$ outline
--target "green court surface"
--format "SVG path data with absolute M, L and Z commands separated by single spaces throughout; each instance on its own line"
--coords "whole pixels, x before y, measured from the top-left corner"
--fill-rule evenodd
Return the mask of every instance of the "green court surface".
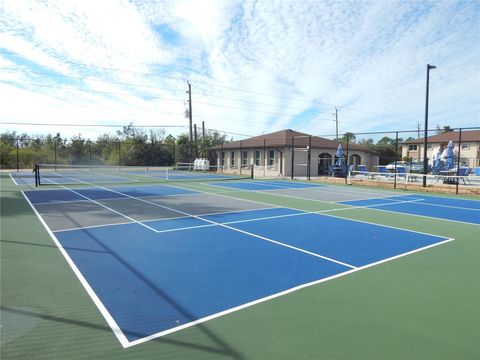
M 27 186 L 16 186 L 6 174 L 1 174 L 1 359 L 312 359 L 480 359 L 480 234 L 478 225 L 359 207 L 353 207 L 325 201 L 284 196 L 275 193 L 247 191 L 212 186 L 206 183 L 180 183 L 173 186 L 307 211 L 331 210 L 327 213 L 332 216 L 369 222 L 436 235 L 455 240 L 325 282 L 320 283 L 128 348 L 123 348 L 88 294 L 23 196 L 20 190 L 32 190 Z M 332 186 L 329 193 L 342 192 L 345 186 Z M 397 195 L 406 194 L 400 190 Z

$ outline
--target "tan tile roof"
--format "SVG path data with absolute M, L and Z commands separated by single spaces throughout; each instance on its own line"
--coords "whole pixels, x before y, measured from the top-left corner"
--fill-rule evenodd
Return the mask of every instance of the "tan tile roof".
M 309 134 L 303 133 L 289 129 L 283 130 L 250 138 L 240 141 L 236 141 L 224 144 L 223 149 L 254 148 L 261 148 L 265 145 L 267 147 L 292 147 L 292 137 L 294 137 L 293 141 L 295 147 L 307 147 L 309 144 Z M 311 149 L 337 149 L 340 142 L 333 140 L 323 138 L 316 136 L 311 136 Z M 349 148 L 353 150 L 367 151 L 364 147 L 354 144 L 349 144 Z M 217 145 L 211 149 L 221 149 L 222 145 Z M 342 145 L 345 151 L 345 144 Z
M 427 139 L 429 143 L 447 143 L 451 140 L 454 142 L 458 142 L 459 138 L 459 132 L 455 131 L 450 131 L 452 132 L 447 132 L 432 136 L 429 136 Z M 462 131 L 462 142 L 480 142 L 480 130 L 472 130 L 470 131 Z M 424 138 L 408 141 L 403 142 L 402 144 L 423 144 Z

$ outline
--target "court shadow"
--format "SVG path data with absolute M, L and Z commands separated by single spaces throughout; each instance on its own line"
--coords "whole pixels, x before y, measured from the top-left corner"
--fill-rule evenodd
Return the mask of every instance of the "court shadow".
M 2 190 L 0 200 L 0 214 L 2 218 L 13 217 L 20 215 L 34 214 L 33 212 L 19 191 L 6 191 Z
M 65 324 L 94 330 L 104 332 L 111 333 L 112 331 L 110 327 L 103 325 L 91 323 L 80 320 L 61 317 L 28 310 L 4 306 L 0 307 L 1 312 L 36 318 L 42 320 Z M 180 341 L 163 337 L 151 340 L 153 342 L 185 347 L 214 354 L 224 355 L 228 356 L 232 354 L 221 349 L 200 344 L 197 344 L 184 341 Z M 138 336 L 142 336 L 142 334 L 137 334 Z
M 92 234 L 90 231 L 87 236 L 92 240 L 107 253 L 112 256 L 125 268 L 131 273 L 141 282 L 152 290 L 156 294 L 163 299 L 191 322 L 199 319 L 179 304 L 170 296 L 156 284 L 147 278 L 131 264 L 111 248 L 106 245 Z M 200 344 L 186 343 L 182 341 L 177 341 L 161 337 L 154 340 L 158 342 L 166 342 L 180 346 L 185 346 L 215 353 L 222 354 L 236 360 L 244 360 L 245 358 L 242 354 L 235 349 L 217 334 L 202 323 L 194 325 L 198 329 L 218 347 L 214 348 Z M 129 335 L 142 338 L 151 334 L 141 334 L 128 332 Z M 75 222 L 75 221 L 68 213 L 64 216 L 68 216 L 70 221 Z
M 0 242 L 3 243 L 15 245 L 31 246 L 40 247 L 50 248 L 53 249 L 58 250 L 58 246 L 54 244 L 42 244 L 23 241 L 5 240 L 1 239 Z M 101 251 L 90 249 L 86 249 L 70 247 L 64 247 L 64 249 L 69 250 L 82 251 L 100 253 L 106 253 L 105 251 Z

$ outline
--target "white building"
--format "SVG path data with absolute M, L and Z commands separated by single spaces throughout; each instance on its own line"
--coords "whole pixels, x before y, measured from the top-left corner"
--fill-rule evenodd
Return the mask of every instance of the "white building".
M 336 158 L 336 153 L 339 142 L 287 129 L 276 132 L 216 146 L 211 149 L 215 152 L 216 164 L 226 172 L 238 173 L 248 170 L 252 164 L 262 168 L 267 176 L 292 176 L 292 170 L 295 176 L 307 176 L 308 155 L 310 152 L 310 176 L 328 175 L 328 165 L 334 165 Z M 342 144 L 345 159 L 348 151 L 349 164 L 358 165 L 366 165 L 368 170 L 378 164 L 378 156 L 361 146 L 354 144 Z
M 460 157 L 460 161 L 473 168 L 479 166 L 480 142 L 480 130 L 474 130 L 472 131 L 462 131 L 461 140 Z M 427 138 L 427 156 L 429 160 L 432 160 L 435 149 L 440 149 L 440 154 L 444 150 L 451 139 L 454 144 L 455 156 L 458 154 L 459 132 L 455 131 L 451 131 L 435 135 Z M 402 142 L 402 158 L 407 158 L 413 161 L 423 161 L 424 147 L 424 138 Z

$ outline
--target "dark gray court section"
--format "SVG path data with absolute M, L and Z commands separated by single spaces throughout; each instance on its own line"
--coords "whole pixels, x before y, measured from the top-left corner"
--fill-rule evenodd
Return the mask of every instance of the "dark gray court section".
M 84 201 L 77 201 L 73 202 L 56 203 L 44 204 L 38 204 L 34 206 L 52 231 L 63 230 L 82 227 L 128 222 L 129 220 L 122 216 L 102 207 L 99 205 L 92 202 Z
M 119 199 L 105 200 L 97 201 L 100 203 L 112 209 L 128 216 L 138 221 L 143 221 L 157 219 L 169 218 L 181 216 L 178 212 L 160 207 L 155 204 L 149 204 L 156 197 L 149 197 L 142 200 L 133 198 Z
M 291 197 L 330 202 L 340 202 L 354 200 L 358 200 L 405 195 L 409 195 L 406 193 L 399 194 L 398 192 L 388 191 L 374 190 L 366 188 L 359 188 L 332 186 L 320 186 L 318 187 L 290 189 L 286 189 L 266 190 L 262 192 L 278 195 L 291 196 Z
M 143 199 L 131 198 L 100 200 L 96 203 L 86 200 L 58 203 L 46 203 L 34 205 L 37 210 L 52 231 L 58 231 L 84 227 L 88 227 L 140 221 L 154 220 L 183 217 L 187 214 L 196 215 L 238 211 L 253 210 L 263 208 L 271 208 L 276 206 L 209 194 L 148 197 Z
M 171 197 L 148 198 L 148 201 L 170 208 L 176 209 L 189 214 L 195 215 L 199 215 L 223 212 L 253 210 L 263 208 L 272 208 L 277 206 L 232 198 L 228 198 L 223 196 L 211 194 L 200 194 L 194 196 L 182 195 Z

